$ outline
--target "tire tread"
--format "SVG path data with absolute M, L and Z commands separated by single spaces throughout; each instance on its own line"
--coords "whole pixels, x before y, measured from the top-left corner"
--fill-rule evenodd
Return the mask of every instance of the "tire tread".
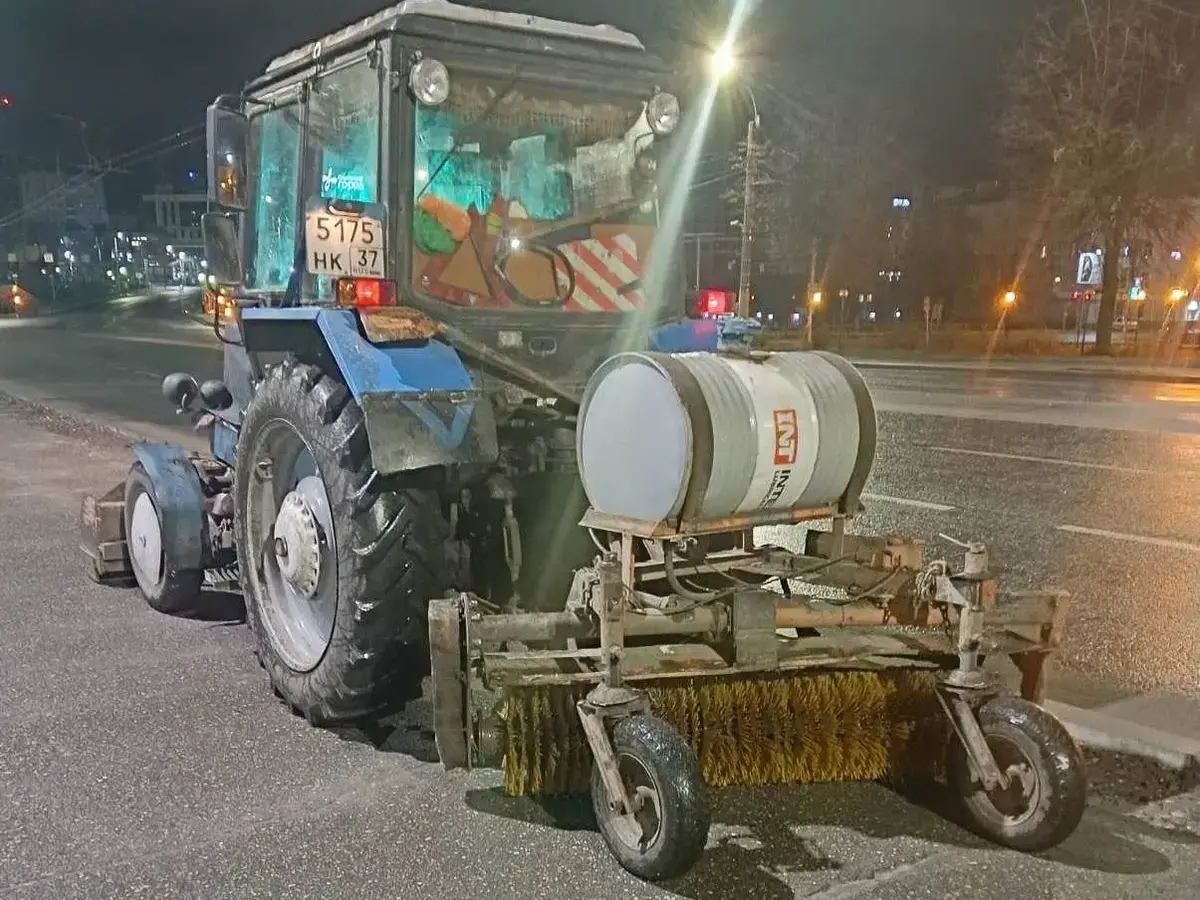
M 386 717 L 420 694 L 421 679 L 428 673 L 427 603 L 445 592 L 443 561 L 447 527 L 438 495 L 401 476 L 382 478 L 374 474 L 362 412 L 345 387 L 314 366 L 294 365 L 274 369 L 261 386 L 248 414 L 238 455 L 240 468 L 249 465 L 251 432 L 265 419 L 284 417 L 308 440 L 329 490 L 338 546 L 338 606 L 333 637 L 321 662 L 310 672 L 297 672 L 286 666 L 269 645 L 269 632 L 256 622 L 260 651 L 274 686 L 294 710 L 316 725 L 358 723 Z M 248 565 L 242 564 L 243 586 L 250 618 L 260 618 Z M 245 546 L 246 525 L 239 523 L 239 546 Z M 244 489 L 239 487 L 238 510 L 245 509 Z M 375 551 L 365 556 L 355 551 L 366 545 Z

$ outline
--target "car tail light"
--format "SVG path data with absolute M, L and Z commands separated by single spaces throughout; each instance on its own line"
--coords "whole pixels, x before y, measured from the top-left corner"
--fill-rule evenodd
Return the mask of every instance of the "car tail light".
M 335 291 L 338 306 L 358 309 L 396 306 L 396 290 L 394 282 L 374 279 L 339 279 L 336 284 Z

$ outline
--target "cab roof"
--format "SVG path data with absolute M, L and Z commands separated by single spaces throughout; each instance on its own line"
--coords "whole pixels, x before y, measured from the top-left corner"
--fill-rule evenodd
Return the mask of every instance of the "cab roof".
M 319 58 L 326 53 L 369 38 L 376 34 L 401 30 L 405 18 L 424 17 L 465 24 L 489 26 L 532 34 L 579 39 L 644 51 L 645 47 L 635 35 L 605 24 L 587 25 L 524 14 L 490 10 L 453 3 L 448 0 L 404 0 L 375 14 L 280 56 L 270 62 L 265 71 L 267 75 L 302 62 Z

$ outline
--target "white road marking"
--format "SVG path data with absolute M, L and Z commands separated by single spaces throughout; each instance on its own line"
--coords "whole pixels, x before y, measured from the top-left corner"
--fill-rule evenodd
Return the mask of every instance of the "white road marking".
M 1058 525 L 1057 530 L 1068 533 L 1098 537 L 1159 547 L 1200 553 L 1200 544 L 1164 538 L 1133 534 L 1069 525 Z
M 937 446 L 930 446 L 926 449 L 938 452 L 998 459 L 1002 459 L 1077 468 L 1107 471 L 1128 474 L 1150 475 L 1159 474 L 1150 470 L 1107 464 L 996 452 Z
M 155 345 L 185 347 L 217 351 L 221 350 L 214 337 L 213 341 L 189 341 L 162 337 L 148 336 L 115 334 L 100 332 L 96 332 L 88 337 L 94 338 L 133 343 L 151 344 Z
M 865 493 L 861 496 L 865 500 L 882 502 L 939 512 L 948 512 L 953 511 L 955 507 L 942 504 L 878 494 Z

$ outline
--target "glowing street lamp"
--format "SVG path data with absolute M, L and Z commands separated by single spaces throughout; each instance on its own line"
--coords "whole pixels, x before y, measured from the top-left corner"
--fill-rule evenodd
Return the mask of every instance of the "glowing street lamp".
M 1181 288 L 1175 288 L 1170 291 L 1169 297 L 1171 304 L 1177 304 L 1186 298 L 1189 292 Z
M 738 59 L 731 47 L 723 45 L 710 53 L 709 65 L 712 72 L 718 79 L 723 80 L 732 74 L 738 68 Z
M 1018 297 L 1016 291 L 1009 290 L 1002 295 L 1002 304 L 1006 309 L 1010 309 L 1016 304 Z
M 813 329 L 815 310 L 821 305 L 823 298 L 823 292 L 814 288 L 809 295 L 809 307 L 806 319 L 805 335 L 807 344 L 811 347 L 813 342 Z

